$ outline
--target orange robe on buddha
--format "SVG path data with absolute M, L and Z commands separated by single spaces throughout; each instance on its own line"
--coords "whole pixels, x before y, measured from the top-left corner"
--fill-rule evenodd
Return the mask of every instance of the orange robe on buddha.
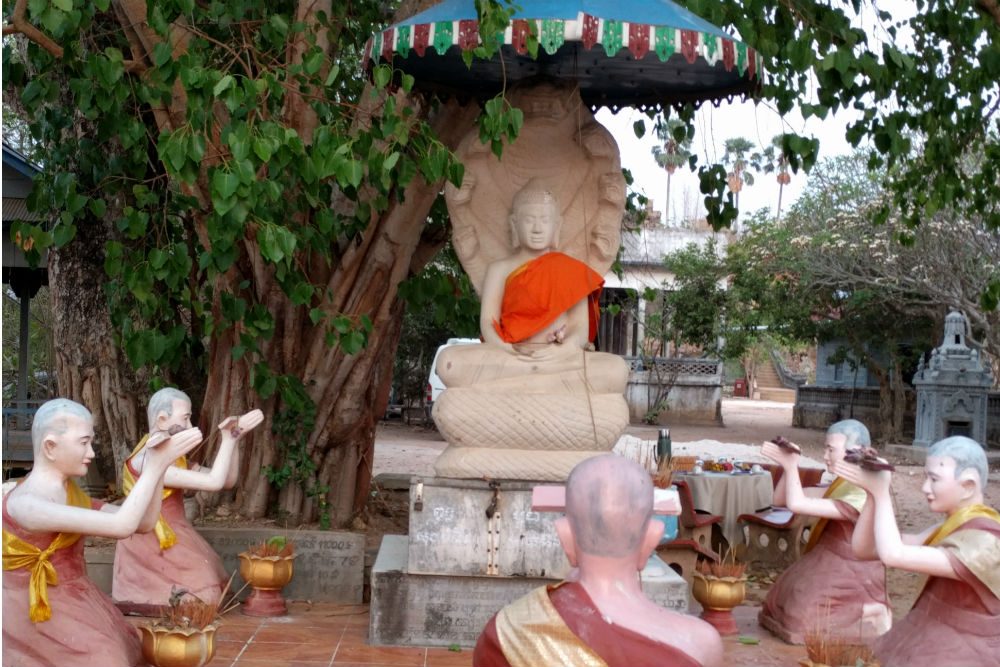
M 5 495 L 2 508 L 4 545 L 3 602 L 3 667 L 133 667 L 144 664 L 138 632 L 126 621 L 107 595 L 100 591 L 86 573 L 83 536 L 64 533 L 38 533 L 26 531 L 8 515 Z M 91 501 L 78 489 L 77 495 L 88 502 L 70 502 L 77 506 L 99 509 L 102 503 Z M 36 558 L 35 549 L 41 551 L 53 577 L 48 577 L 44 562 L 36 566 L 27 563 Z M 58 547 L 45 557 L 45 552 L 53 546 Z M 38 570 L 32 587 L 33 570 Z M 59 548 L 57 541 L 67 545 Z
M 596 336 L 599 317 L 599 296 L 604 283 L 603 278 L 583 262 L 559 252 L 549 252 L 518 267 L 507 277 L 501 307 L 501 318 L 492 322 L 496 331 L 506 343 L 519 343 L 542 331 L 583 298 L 588 298 L 589 325 L 588 340 L 593 341 Z
M 576 667 L 702 667 L 697 660 L 676 648 L 606 621 L 580 583 L 565 582 L 555 586 L 540 587 L 504 608 L 488 622 L 477 642 L 472 661 L 474 667 L 540 667 L 544 665 L 572 665 Z M 670 628 L 665 627 L 663 636 L 669 636 Z

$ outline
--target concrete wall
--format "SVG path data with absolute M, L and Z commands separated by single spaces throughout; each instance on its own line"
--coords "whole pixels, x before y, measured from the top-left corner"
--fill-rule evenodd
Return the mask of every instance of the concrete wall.
M 667 397 L 667 409 L 659 414 L 660 423 L 721 425 L 722 373 L 722 364 L 716 360 L 704 359 L 667 359 L 657 361 L 660 370 L 644 370 L 637 368 L 631 371 L 626 392 L 626 399 L 629 406 L 631 422 L 642 422 L 650 410 L 654 407 L 660 383 L 669 384 L 672 380 L 673 384 Z M 640 365 L 633 360 L 633 366 Z
M 334 531 L 285 530 L 275 528 L 216 528 L 196 527 L 198 531 L 221 556 L 226 571 L 231 573 L 239 568 L 237 555 L 251 544 L 259 543 L 276 535 L 284 535 L 295 542 L 296 556 L 292 581 L 282 591 L 287 600 L 308 600 L 353 604 L 362 603 L 365 537 L 362 533 Z M 86 546 L 85 555 L 88 574 L 101 590 L 110 595 L 113 572 L 114 545 Z M 232 590 L 239 590 L 244 584 L 238 573 L 233 582 Z
M 871 376 L 867 369 L 862 363 L 855 372 L 847 362 L 840 362 L 841 370 L 839 379 L 837 375 L 837 365 L 830 363 L 829 359 L 836 353 L 843 343 L 839 341 L 828 341 L 817 346 L 816 378 L 815 385 L 819 387 L 865 387 L 878 386 L 877 380 Z M 880 359 L 882 358 L 878 352 L 872 355 Z

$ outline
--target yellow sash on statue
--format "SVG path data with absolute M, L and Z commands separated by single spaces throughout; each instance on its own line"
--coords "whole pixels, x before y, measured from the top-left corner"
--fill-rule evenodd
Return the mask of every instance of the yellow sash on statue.
M 55 568 L 49 559 L 56 551 L 70 546 L 80 539 L 81 534 L 60 532 L 44 551 L 4 529 L 2 533 L 3 547 L 2 556 L 3 570 L 30 568 L 29 591 L 29 616 L 31 621 L 35 623 L 46 621 L 51 618 L 52 612 L 48 599 L 47 590 L 48 585 L 58 585 L 58 578 Z M 67 505 L 91 509 L 91 499 L 72 479 L 66 482 Z
M 541 586 L 501 610 L 496 616 L 496 631 L 504 656 L 512 667 L 537 667 L 541 665 L 572 665 L 576 667 L 607 667 L 607 663 L 575 635 L 566 624 L 549 598 L 547 586 Z
M 925 540 L 924 545 L 933 547 L 942 541 L 967 522 L 977 518 L 988 518 L 1000 524 L 1000 512 L 985 505 L 977 504 L 962 508 L 949 515 L 947 519 Z
M 985 505 L 977 504 L 962 508 L 949 515 L 946 520 L 924 541 L 924 546 L 939 546 L 953 549 L 953 554 L 995 595 L 1000 599 L 1000 540 L 986 531 L 970 530 L 956 532 L 966 523 L 977 518 L 985 518 L 1000 524 L 1000 512 Z M 921 588 L 921 593 L 929 580 L 926 576 Z
M 154 532 L 157 536 L 161 550 L 166 550 L 176 544 L 176 535 L 161 513 L 155 526 Z M 133 474 L 128 464 L 129 460 L 141 451 L 149 438 L 149 434 L 146 434 L 133 450 L 123 465 L 122 477 L 123 481 L 123 491 L 126 496 L 130 493 L 136 482 L 136 478 Z M 182 456 L 175 461 L 173 465 L 183 469 L 188 469 L 186 457 Z M 173 493 L 175 489 L 164 487 L 162 499 L 166 500 Z
M 867 495 L 864 490 L 846 481 L 838 476 L 825 491 L 823 499 L 840 500 L 860 511 L 864 505 Z M 827 518 L 821 518 L 811 530 L 809 539 L 805 548 L 805 552 L 809 552 L 817 543 L 829 521 Z

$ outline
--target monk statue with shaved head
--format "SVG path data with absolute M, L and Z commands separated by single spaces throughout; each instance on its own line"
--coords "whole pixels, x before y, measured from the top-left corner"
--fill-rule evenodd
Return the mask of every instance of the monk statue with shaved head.
M 853 534 L 853 548 L 860 557 L 878 558 L 887 566 L 924 575 L 925 580 L 911 610 L 873 644 L 875 656 L 883 667 L 1000 667 L 1000 512 L 985 504 L 984 490 L 989 476 L 986 453 L 980 444 L 965 436 L 950 436 L 935 443 L 926 451 L 924 491 L 930 511 L 942 515 L 942 519 L 918 533 L 901 533 L 896 520 L 891 491 L 892 473 L 884 465 L 872 470 L 843 459 L 835 464 L 835 473 L 867 491 L 868 498 Z
M 85 474 L 95 455 L 93 418 L 87 407 L 67 399 L 54 399 L 43 404 L 34 416 L 31 433 L 34 460 L 30 474 L 3 494 L 3 666 L 9 667 L 127 667 L 144 665 L 138 633 L 88 576 L 84 556 L 84 538 L 89 535 L 119 539 L 154 528 L 160 509 L 165 472 L 172 462 L 202 442 L 200 429 L 188 427 L 174 434 L 161 434 L 150 442 L 146 474 L 120 506 L 92 500 L 74 481 Z
M 489 621 L 477 643 L 472 663 L 477 667 L 532 667 L 544 665 L 579 665 L 615 667 L 711 667 L 722 664 L 722 642 L 715 628 L 697 618 L 666 610 L 648 599 L 641 590 L 639 574 L 662 535 L 663 524 L 653 519 L 653 487 L 648 473 L 636 464 L 616 455 L 598 455 L 576 465 L 567 478 L 565 516 L 556 521 L 557 534 L 574 570 L 573 580 L 538 588 L 502 609 Z

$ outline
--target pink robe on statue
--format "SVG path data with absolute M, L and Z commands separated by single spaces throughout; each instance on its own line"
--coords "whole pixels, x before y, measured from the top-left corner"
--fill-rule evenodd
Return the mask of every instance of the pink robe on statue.
M 1000 524 L 985 519 L 973 519 L 962 526 L 955 534 L 967 529 L 977 529 L 994 535 L 996 539 L 989 548 L 994 554 L 958 553 L 948 547 L 944 547 L 959 579 L 931 577 L 909 613 L 874 644 L 874 652 L 882 667 L 1000 667 L 1000 598 L 962 563 L 959 556 L 969 562 L 973 559 L 995 563 L 1000 560 Z M 996 581 L 995 567 L 989 567 Z
M 29 589 L 30 569 L 16 569 L 3 572 L 3 617 L 2 628 L 3 650 L 2 667 L 133 667 L 146 664 L 142 657 L 139 634 L 125 619 L 108 596 L 101 592 L 87 575 L 84 557 L 84 538 L 67 547 L 55 551 L 49 559 L 56 571 L 57 583 L 47 585 L 47 596 L 53 613 L 49 620 L 33 623 L 29 617 Z M 2 511 L 4 530 L 43 550 L 48 547 L 57 533 L 30 533 L 19 526 L 7 513 L 5 496 Z
M 163 500 L 161 514 L 176 535 L 176 543 L 168 549 L 161 549 L 156 532 L 138 533 L 117 542 L 113 572 L 112 595 L 119 608 L 126 612 L 147 615 L 158 615 L 160 608 L 166 605 L 174 586 L 182 587 L 207 602 L 217 602 L 229 577 L 218 554 L 197 532 L 185 516 L 182 491 L 176 490 L 170 496 Z
M 885 587 L 885 566 L 878 560 L 859 560 L 854 556 L 851 541 L 858 510 L 839 499 L 836 503 L 846 520 L 829 520 L 815 546 L 784 572 L 770 589 L 759 614 L 759 623 L 784 641 L 794 644 L 804 644 L 806 634 L 816 631 L 833 633 L 851 640 L 870 640 L 887 631 L 891 623 L 891 613 Z

